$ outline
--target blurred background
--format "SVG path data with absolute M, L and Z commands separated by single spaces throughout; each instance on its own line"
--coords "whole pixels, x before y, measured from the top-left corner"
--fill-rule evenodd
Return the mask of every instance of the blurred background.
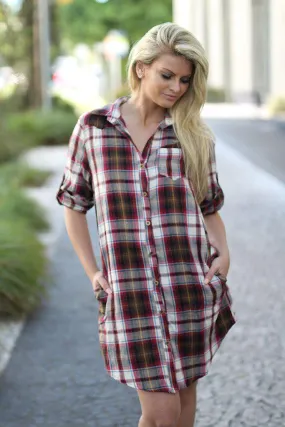
M 285 0 L 0 0 L 0 375 L 0 427 L 70 426 L 75 427 L 135 427 L 140 411 L 134 390 L 124 389 L 105 374 L 99 350 L 96 319 L 97 308 L 90 286 L 72 249 L 64 228 L 63 209 L 56 204 L 55 195 L 62 178 L 69 138 L 79 114 L 99 107 L 127 93 L 126 62 L 130 48 L 148 29 L 159 23 L 173 21 L 190 30 L 205 47 L 210 65 L 207 99 L 202 115 L 217 137 L 217 162 L 220 180 L 227 200 L 221 214 L 226 226 L 232 260 L 228 283 L 232 293 L 238 320 L 218 355 L 211 371 L 199 384 L 198 427 L 285 426 L 285 337 L 282 329 L 285 305 L 282 287 L 284 282 L 285 194 Z M 98 265 L 101 261 L 93 210 L 88 213 Z
M 9 104 L 17 98 L 21 109 L 56 106 L 60 100 L 65 100 L 80 109 L 92 107 L 114 98 L 127 90 L 124 84 L 126 59 L 131 46 L 152 26 L 162 22 L 173 21 L 192 31 L 205 47 L 210 63 L 208 102 L 240 102 L 259 105 L 266 104 L 272 113 L 284 111 L 284 96 L 285 90 L 284 73 L 285 61 L 283 52 L 285 4 L 283 0 L 244 0 L 239 2 L 231 0 L 158 0 L 154 2 L 147 0 L 84 0 L 1 0 L 0 31 L 1 42 L 0 71 L 0 100 L 6 99 Z

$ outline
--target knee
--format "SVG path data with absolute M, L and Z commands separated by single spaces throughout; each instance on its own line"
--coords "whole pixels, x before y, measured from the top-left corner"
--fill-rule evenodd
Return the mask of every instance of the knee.
M 176 427 L 177 425 L 178 419 L 176 418 L 172 418 L 174 419 L 162 419 L 156 420 L 154 426 L 157 427 Z
M 154 420 L 154 426 L 157 427 L 176 427 L 179 419 L 179 414 L 176 412 L 167 412 L 166 410 L 166 413 L 162 415 L 161 415 Z
M 142 415 L 141 420 L 142 423 L 143 421 L 143 426 L 164 427 L 176 427 L 179 419 L 179 414 L 171 412 L 171 413 L 168 412 L 164 414 L 160 414 L 153 417 L 146 417 Z

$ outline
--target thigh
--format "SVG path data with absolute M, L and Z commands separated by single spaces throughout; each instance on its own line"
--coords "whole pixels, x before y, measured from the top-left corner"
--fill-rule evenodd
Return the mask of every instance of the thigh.
M 141 406 L 142 414 L 148 419 L 154 420 L 163 419 L 172 419 L 176 420 L 179 418 L 181 410 L 180 399 L 179 393 L 171 394 L 173 393 L 157 392 L 149 392 L 142 390 L 137 390 Z
M 195 380 L 191 385 L 186 388 L 180 390 L 179 392 L 181 407 L 182 410 L 184 406 L 186 406 L 192 402 L 193 402 L 193 399 L 196 399 L 196 392 L 198 381 L 199 380 Z

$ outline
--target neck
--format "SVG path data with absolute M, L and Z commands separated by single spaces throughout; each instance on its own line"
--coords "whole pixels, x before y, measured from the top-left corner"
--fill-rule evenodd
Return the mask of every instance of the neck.
M 130 98 L 128 102 L 131 107 L 133 107 L 134 113 L 139 117 L 145 127 L 146 124 L 158 123 L 163 120 L 165 113 L 166 109 L 159 106 L 149 99 L 143 94 L 140 92 L 136 93 L 133 93 Z

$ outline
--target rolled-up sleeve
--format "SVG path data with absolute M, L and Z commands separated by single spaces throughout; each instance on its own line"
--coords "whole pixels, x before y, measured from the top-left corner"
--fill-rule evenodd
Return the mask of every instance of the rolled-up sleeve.
M 58 203 L 71 209 L 85 213 L 94 206 L 94 198 L 92 182 L 92 176 L 86 151 L 84 133 L 84 126 L 80 118 L 76 124 L 69 141 L 67 155 L 67 159 L 62 180 L 56 195 Z
M 208 185 L 208 191 L 206 196 L 204 200 L 200 203 L 200 207 L 203 214 L 204 215 L 212 214 L 216 212 L 221 209 L 224 204 L 224 194 L 222 189 L 219 183 L 216 162 L 215 143 L 213 140 L 213 145 L 210 156 L 209 161 Z

